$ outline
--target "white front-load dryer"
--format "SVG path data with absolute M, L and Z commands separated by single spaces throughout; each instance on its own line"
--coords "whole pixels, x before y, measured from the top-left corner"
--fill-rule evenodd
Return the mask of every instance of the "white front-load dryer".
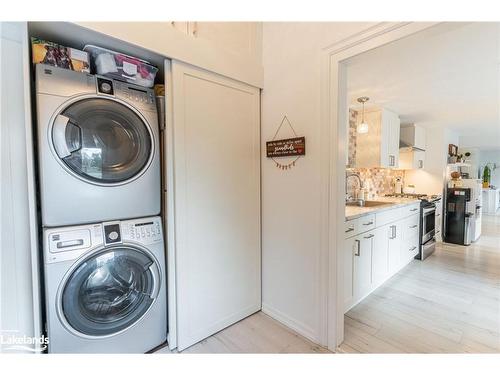
M 44 229 L 44 260 L 48 346 L 49 353 L 144 353 L 166 342 L 167 334 L 167 316 L 164 245 L 160 217 L 146 218 L 48 229 Z
M 158 117 L 153 90 L 99 76 L 38 64 L 36 68 L 36 98 L 42 223 L 43 227 L 51 227 L 157 215 L 160 213 L 160 159 Z

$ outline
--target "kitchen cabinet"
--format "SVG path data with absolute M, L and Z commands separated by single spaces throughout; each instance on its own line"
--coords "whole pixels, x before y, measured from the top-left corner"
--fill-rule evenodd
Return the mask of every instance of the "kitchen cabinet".
M 174 197 L 176 276 L 177 341 L 178 349 L 182 350 L 194 344 L 261 309 L 260 156 L 260 93 L 259 89 L 214 73 L 173 60 L 172 65 L 172 118 L 173 154 L 171 158 L 174 172 L 174 182 L 170 192 Z
M 343 290 L 344 306 L 348 308 L 353 305 L 355 294 L 354 296 L 353 278 L 353 274 L 354 270 L 353 267 L 354 255 L 357 250 L 358 240 L 356 236 L 346 239 L 345 244 L 343 251 L 344 256 L 343 279 L 344 286 Z
M 365 111 L 364 117 L 369 126 L 368 132 L 363 134 L 357 133 L 356 138 L 356 155 L 355 166 L 358 168 L 370 168 L 374 167 L 391 168 L 398 168 L 399 164 L 399 151 L 400 121 L 399 116 L 395 113 L 387 109 L 374 109 Z M 362 121 L 362 116 L 358 115 L 357 118 L 358 123 Z
M 409 170 L 420 169 L 425 169 L 425 158 L 426 152 L 422 150 L 414 150 L 405 148 L 400 150 L 399 154 L 399 158 L 400 162 L 399 167 L 401 169 Z
M 389 278 L 411 262 L 418 252 L 420 223 L 419 216 L 420 202 L 410 204 L 364 215 L 345 222 L 345 245 L 343 251 L 343 275 L 344 311 L 346 312 L 381 285 Z
M 375 236 L 373 240 L 372 261 L 372 282 L 374 286 L 378 286 L 387 278 L 388 272 L 388 258 L 389 242 L 390 242 L 394 232 L 392 225 L 386 225 L 375 229 Z
M 402 246 L 402 232 L 401 230 L 402 226 L 400 222 L 395 222 L 388 226 L 389 231 L 389 235 L 387 255 L 387 261 L 388 275 L 391 275 L 395 273 L 400 269 L 401 261 L 400 250 Z
M 372 281 L 372 257 L 374 246 L 376 239 L 376 231 L 370 231 L 356 237 L 355 240 L 353 263 L 353 285 L 354 295 L 356 299 L 363 298 L 371 291 Z

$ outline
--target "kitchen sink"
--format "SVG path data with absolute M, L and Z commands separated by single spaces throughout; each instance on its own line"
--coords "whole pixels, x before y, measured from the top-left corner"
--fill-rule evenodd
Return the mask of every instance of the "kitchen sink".
M 368 207 L 374 207 L 386 205 L 390 205 L 391 204 L 390 202 L 380 201 L 360 201 L 362 200 L 358 201 L 346 202 L 346 206 Z

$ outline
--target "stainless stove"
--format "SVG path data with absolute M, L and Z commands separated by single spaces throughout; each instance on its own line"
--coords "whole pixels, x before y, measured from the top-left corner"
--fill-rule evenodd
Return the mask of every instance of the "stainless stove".
M 441 196 L 435 195 L 405 193 L 401 194 L 397 193 L 387 194 L 386 197 L 407 198 L 420 199 L 420 215 L 419 252 L 416 256 L 415 259 L 423 260 L 429 256 L 434 252 L 436 243 L 435 234 L 435 225 L 436 203 L 441 200 Z

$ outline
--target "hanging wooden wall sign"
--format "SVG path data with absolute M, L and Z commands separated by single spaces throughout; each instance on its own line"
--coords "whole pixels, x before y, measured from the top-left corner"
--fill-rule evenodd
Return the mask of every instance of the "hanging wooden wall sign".
M 305 137 L 296 137 L 287 139 L 277 140 L 266 142 L 266 147 L 267 157 L 279 157 L 290 156 L 305 155 Z
M 297 137 L 297 135 L 291 124 L 286 116 L 284 116 L 272 140 L 267 142 L 266 143 L 266 156 L 275 162 L 277 167 L 284 170 L 289 169 L 294 166 L 296 162 L 300 157 L 305 155 L 305 137 Z M 284 123 L 287 124 L 290 128 L 295 136 L 294 138 L 276 139 Z M 293 158 L 291 161 L 285 162 L 275 160 L 275 158 L 279 158 L 284 157 Z

